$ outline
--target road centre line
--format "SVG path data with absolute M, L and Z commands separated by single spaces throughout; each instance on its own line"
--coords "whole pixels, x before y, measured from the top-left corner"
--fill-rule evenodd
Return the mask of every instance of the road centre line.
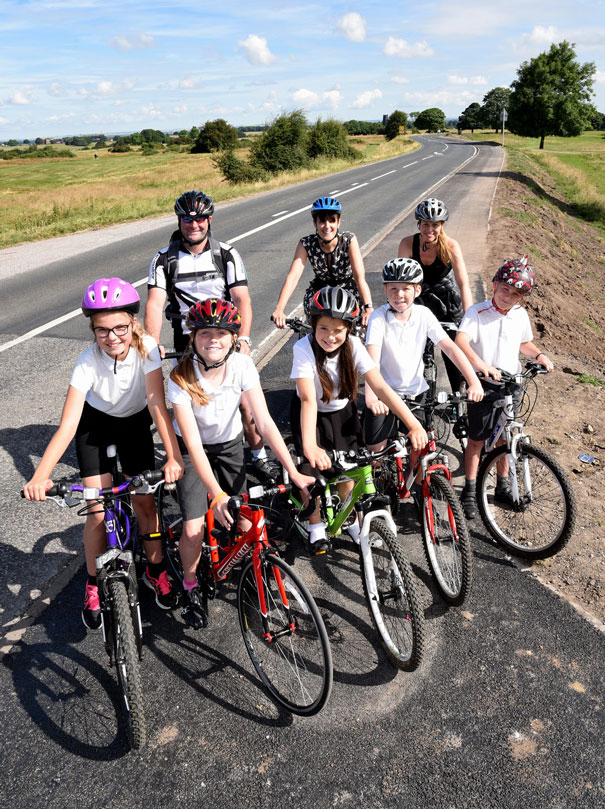
M 402 165 L 402 169 L 406 168 L 413 165 L 417 163 L 419 161 L 414 161 L 410 163 L 403 166 Z
M 424 160 L 431 159 L 433 155 L 430 155 L 424 158 L 421 159 Z
M 339 193 L 340 193 L 340 189 L 337 189 L 330 192 L 329 191 L 329 196 L 333 196 Z
M 377 176 L 378 177 L 371 178 L 370 182 L 384 177 L 396 172 L 398 170 L 396 169 L 393 170 Z
M 272 215 L 272 217 L 277 217 L 282 215 L 288 212 L 288 209 L 286 209 Z

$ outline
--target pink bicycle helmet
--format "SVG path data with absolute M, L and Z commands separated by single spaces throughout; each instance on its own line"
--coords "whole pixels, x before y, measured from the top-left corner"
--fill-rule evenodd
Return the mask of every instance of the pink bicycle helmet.
M 135 288 L 129 283 L 119 278 L 100 278 L 88 287 L 82 299 L 81 307 L 84 315 L 88 317 L 102 312 L 115 311 L 125 311 L 134 315 L 138 314 L 140 307 L 140 298 Z

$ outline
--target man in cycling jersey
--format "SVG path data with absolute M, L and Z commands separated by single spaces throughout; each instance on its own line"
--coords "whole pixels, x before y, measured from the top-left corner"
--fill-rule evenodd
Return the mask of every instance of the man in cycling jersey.
M 190 307 L 198 301 L 213 298 L 231 300 L 240 312 L 241 326 L 238 342 L 240 352 L 249 355 L 251 351 L 250 333 L 252 322 L 252 308 L 245 265 L 236 249 L 212 237 L 211 226 L 214 205 L 212 199 L 201 191 L 192 190 L 183 193 L 175 202 L 175 212 L 178 218 L 178 229 L 172 233 L 169 245 L 156 253 L 149 267 L 148 294 L 144 322 L 145 328 L 157 341 L 163 354 L 160 338 L 164 310 L 173 327 L 175 351 L 183 352 L 189 341 L 189 331 L 185 323 L 185 317 Z M 255 468 L 267 477 L 274 478 L 278 468 L 270 462 L 249 410 L 242 406 L 244 432 L 252 453 Z

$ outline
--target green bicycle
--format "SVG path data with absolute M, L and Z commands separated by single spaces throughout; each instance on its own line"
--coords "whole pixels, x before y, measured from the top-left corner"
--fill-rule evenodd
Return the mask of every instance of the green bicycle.
M 361 527 L 359 540 L 363 587 L 371 618 L 387 656 L 401 670 L 412 671 L 420 665 L 424 648 L 424 621 L 422 607 L 415 588 L 412 571 L 397 538 L 397 531 L 388 507 L 388 497 L 376 493 L 373 477 L 373 462 L 383 454 L 360 450 L 356 452 L 332 451 L 328 453 L 332 462 L 332 468 L 323 473 L 328 483 L 320 498 L 320 510 L 330 538 L 336 537 L 352 515 L 359 519 Z M 343 502 L 336 492 L 337 483 L 353 480 L 353 490 Z M 298 531 L 306 535 L 306 530 L 293 512 L 292 518 Z M 289 496 L 296 510 L 302 506 L 293 493 Z

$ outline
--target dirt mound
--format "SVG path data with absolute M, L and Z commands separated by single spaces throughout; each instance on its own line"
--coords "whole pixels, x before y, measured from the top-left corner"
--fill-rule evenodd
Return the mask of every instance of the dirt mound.
M 554 360 L 555 372 L 538 378 L 539 397 L 528 427 L 535 441 L 551 451 L 570 475 L 578 504 L 578 521 L 576 531 L 568 546 L 555 558 L 534 564 L 534 572 L 545 582 L 552 585 L 566 597 L 605 622 L 605 509 L 603 495 L 605 480 L 605 387 L 589 383 L 605 379 L 605 262 L 604 241 L 599 232 L 576 217 L 568 206 L 559 200 L 553 183 L 546 173 L 532 180 L 521 174 L 504 171 L 498 185 L 488 241 L 486 288 L 492 290 L 491 276 L 504 259 L 517 258 L 527 252 L 536 272 L 536 288 L 530 299 L 528 307 L 536 342 Z M 578 458 L 582 454 L 593 456 L 594 462 L 588 464 Z

